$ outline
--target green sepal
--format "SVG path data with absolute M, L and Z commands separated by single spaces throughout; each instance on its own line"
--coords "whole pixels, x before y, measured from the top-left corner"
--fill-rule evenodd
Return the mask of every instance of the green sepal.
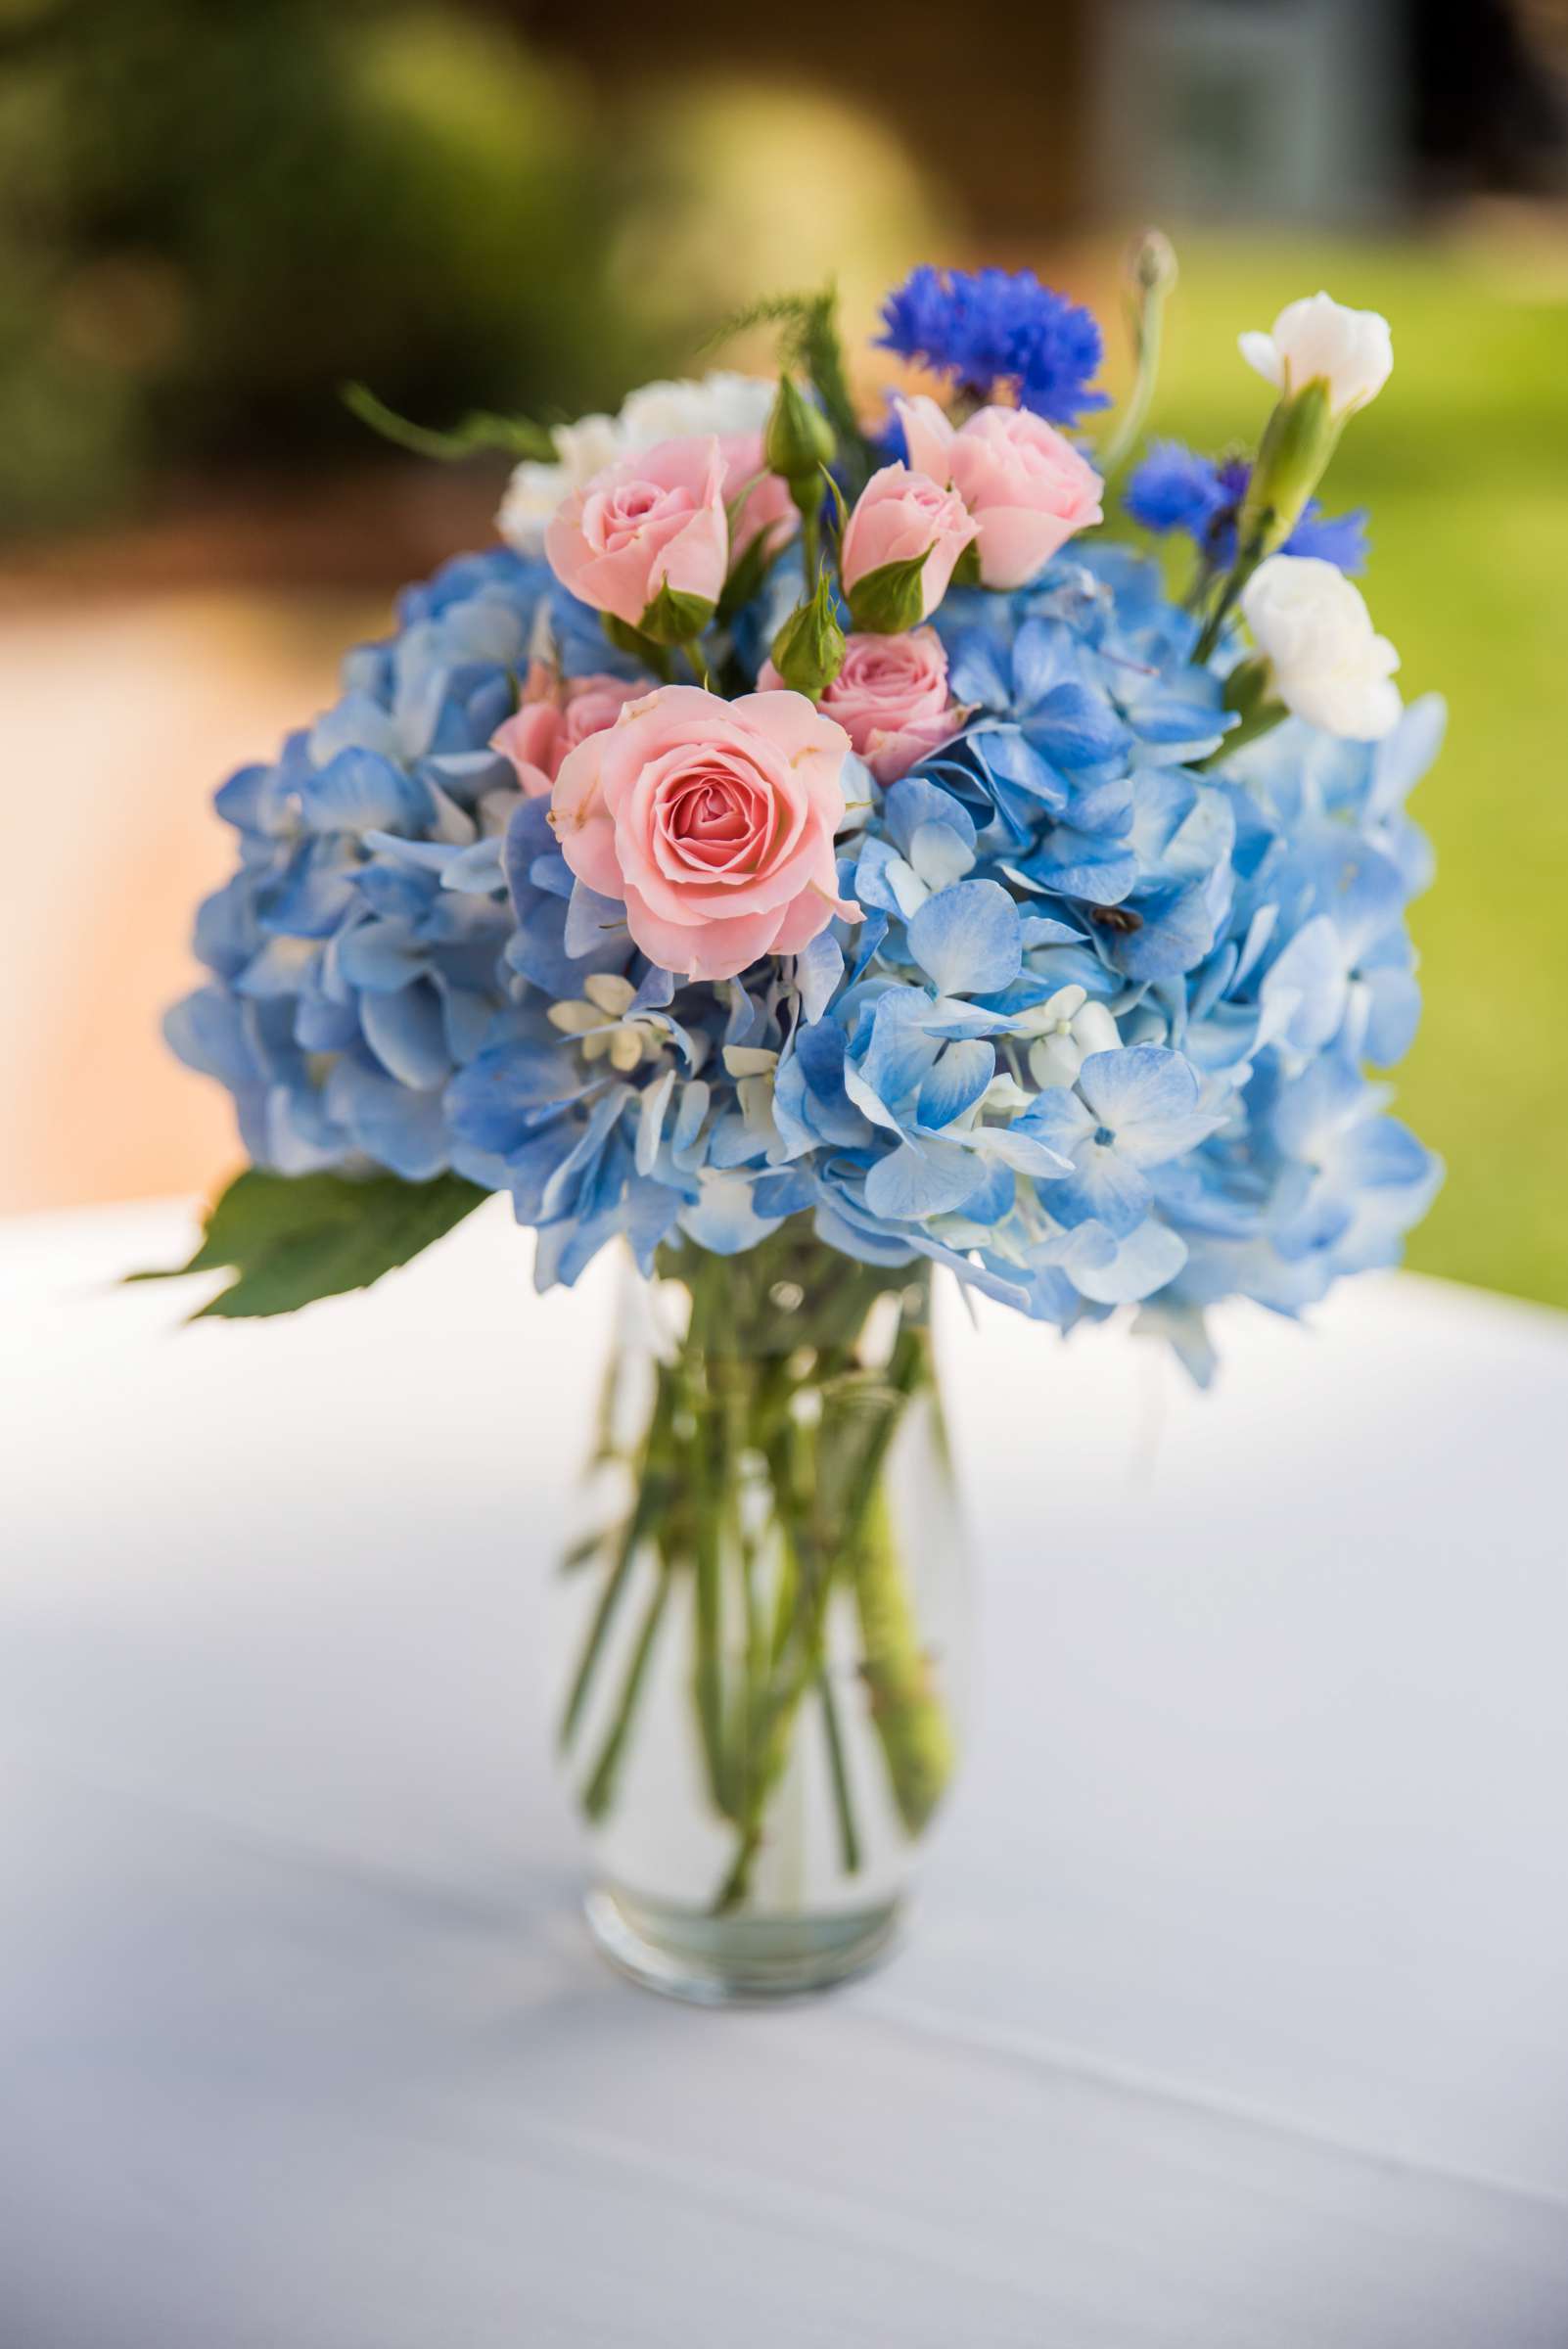
M 233 1271 L 235 1279 L 191 1317 L 265 1317 L 292 1312 L 320 1298 L 366 1287 L 441 1237 L 489 1194 L 451 1173 L 415 1184 L 387 1174 L 355 1178 L 325 1173 L 291 1177 L 250 1167 L 227 1187 L 207 1216 L 202 1243 L 184 1266 L 129 1275 L 132 1281 L 164 1279 L 219 1270 Z
M 1223 709 L 1245 719 L 1256 714 L 1273 695 L 1273 675 L 1271 664 L 1266 656 L 1254 654 L 1237 663 L 1226 678 L 1222 696 Z
M 1270 731 L 1289 714 L 1285 706 L 1278 698 L 1273 666 L 1266 656 L 1255 654 L 1239 662 L 1229 672 L 1222 691 L 1222 707 L 1239 720 L 1211 754 L 1195 762 L 1194 772 L 1206 772 L 1220 765 L 1237 751 Z
M 980 563 L 978 536 L 969 541 L 958 558 L 951 576 L 950 584 L 959 587 L 980 587 L 983 583 Z
M 671 589 L 667 579 L 661 585 L 658 593 L 645 609 L 638 624 L 638 632 L 656 646 L 687 646 L 698 637 L 714 616 L 715 604 L 709 599 Z
M 838 532 L 841 539 L 849 520 L 849 508 L 844 491 L 836 476 L 824 465 L 820 470 L 820 475 L 833 503 Z
M 816 702 L 839 673 L 846 654 L 846 636 L 839 620 L 836 601 L 828 572 L 820 571 L 813 594 L 799 605 L 776 633 L 771 646 L 771 659 L 784 684 Z
M 664 674 L 669 670 L 665 649 L 611 612 L 600 614 L 602 630 L 611 645 L 654 673 Z
M 922 576 L 935 542 L 918 556 L 885 565 L 863 576 L 849 593 L 853 628 L 862 632 L 897 634 L 912 628 L 923 617 L 924 602 Z
M 447 431 L 426 428 L 400 416 L 360 382 L 347 382 L 341 387 L 341 397 L 351 413 L 381 437 L 416 454 L 441 461 L 458 461 L 488 450 L 538 462 L 553 463 L 558 456 L 552 432 L 525 417 L 506 417 L 484 411 L 469 412 Z
M 1327 380 L 1318 377 L 1277 402 L 1266 428 L 1237 525 L 1238 547 L 1259 562 L 1284 544 L 1321 480 L 1337 443 L 1341 426 L 1331 410 Z

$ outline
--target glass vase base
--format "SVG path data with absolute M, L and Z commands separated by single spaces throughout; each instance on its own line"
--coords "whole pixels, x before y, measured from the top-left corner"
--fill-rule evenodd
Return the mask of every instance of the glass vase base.
M 667 1907 L 601 1884 L 586 1894 L 583 1908 L 595 1942 L 614 1966 L 637 1984 L 666 1996 L 698 2004 L 764 2004 L 810 1996 L 867 1973 L 890 1958 L 901 1940 L 904 1903 L 897 1898 L 863 1910 L 807 1917 L 734 1917 Z

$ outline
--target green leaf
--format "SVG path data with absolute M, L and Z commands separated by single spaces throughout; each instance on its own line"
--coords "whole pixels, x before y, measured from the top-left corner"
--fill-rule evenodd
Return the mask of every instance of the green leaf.
M 397 415 L 362 383 L 350 382 L 341 386 L 342 400 L 358 419 L 383 438 L 417 454 L 441 461 L 457 461 L 484 451 L 498 451 L 512 457 L 549 463 L 556 459 L 555 439 L 549 430 L 525 417 L 507 417 L 484 411 L 472 411 L 446 432 L 425 427 Z
M 389 1174 L 352 1178 L 327 1174 L 289 1177 L 252 1167 L 238 1175 L 207 1217 L 202 1243 L 183 1267 L 132 1274 L 133 1281 L 177 1277 L 231 1268 L 237 1277 L 192 1318 L 267 1316 L 291 1312 L 317 1299 L 368 1286 L 444 1234 L 489 1194 L 453 1174 L 413 1184 Z

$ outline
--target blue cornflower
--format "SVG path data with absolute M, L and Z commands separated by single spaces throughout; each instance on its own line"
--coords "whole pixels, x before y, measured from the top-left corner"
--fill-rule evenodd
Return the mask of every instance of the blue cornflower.
M 941 271 L 923 264 L 886 300 L 881 345 L 952 379 L 964 395 L 983 400 L 1003 384 L 1012 387 L 1021 405 L 1057 423 L 1074 424 L 1083 413 L 1108 405 L 1108 396 L 1090 386 L 1102 360 L 1102 336 L 1092 313 L 1043 284 L 1032 271 Z
M 1223 569 L 1234 557 L 1236 520 L 1250 481 L 1250 467 L 1243 458 L 1216 460 L 1201 456 L 1175 441 L 1155 441 L 1131 477 L 1124 499 L 1129 515 L 1142 527 L 1159 535 L 1178 531 L 1191 536 L 1210 561 Z M 1293 556 L 1321 558 L 1353 576 L 1364 572 L 1367 556 L 1366 510 L 1358 509 L 1337 517 L 1326 516 L 1316 498 L 1310 500 L 1281 551 Z
M 1202 543 L 1216 520 L 1230 503 L 1214 461 L 1198 455 L 1175 440 L 1154 441 L 1129 482 L 1125 498 L 1128 514 L 1140 526 L 1160 535 L 1179 530 Z

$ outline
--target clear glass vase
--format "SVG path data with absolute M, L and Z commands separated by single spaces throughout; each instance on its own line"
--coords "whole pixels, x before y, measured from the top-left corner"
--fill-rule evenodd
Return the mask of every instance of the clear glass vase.
M 588 1510 L 563 1575 L 560 1742 L 570 1784 L 587 1824 L 595 1875 L 586 1910 L 600 1945 L 624 1971 L 670 1994 L 712 2002 L 802 1993 L 866 1968 L 893 1943 L 920 1843 L 953 1778 L 969 1626 L 966 1563 L 932 1348 L 929 1268 L 887 1270 L 858 1265 L 787 1225 L 751 1253 L 725 1260 L 688 1246 L 663 1250 L 652 1282 L 627 1267 L 586 1495 Z

